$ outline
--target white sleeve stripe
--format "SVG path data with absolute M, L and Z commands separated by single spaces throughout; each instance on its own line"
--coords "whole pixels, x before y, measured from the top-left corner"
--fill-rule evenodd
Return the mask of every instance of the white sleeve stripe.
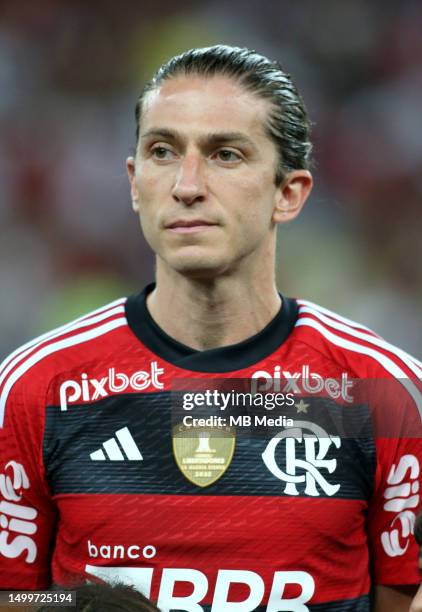
M 0 375 L 5 370 L 12 360 L 16 363 L 21 357 L 23 358 L 31 350 L 39 346 L 45 341 L 57 337 L 81 326 L 85 326 L 113 315 L 109 313 L 115 314 L 124 311 L 124 307 L 123 303 L 126 299 L 119 299 L 104 307 L 98 309 L 77 319 L 35 338 L 18 348 L 5 359 L 0 365 Z M 0 385 L 4 378 L 0 378 Z
M 306 300 L 298 299 L 297 302 L 300 305 L 304 305 L 312 308 L 340 322 L 342 322 L 352 327 L 364 330 L 368 332 L 372 336 L 377 334 L 365 326 L 347 318 L 331 311 L 323 307 L 312 302 Z
M 327 325 L 333 328 L 360 339 L 368 343 L 372 344 L 397 356 L 418 378 L 422 378 L 422 370 L 417 361 L 400 348 L 394 346 L 380 338 L 363 333 L 357 329 L 353 329 L 341 323 L 335 321 L 327 317 L 313 308 L 304 307 L 300 306 L 299 313 L 308 313 L 318 318 Z
M 22 376 L 34 365 L 40 361 L 45 357 L 60 350 L 83 343 L 98 337 L 127 324 L 126 318 L 120 318 L 111 321 L 103 325 L 74 336 L 60 340 L 42 348 L 25 361 L 11 374 L 6 383 L 0 396 L 0 429 L 3 425 L 5 409 L 8 396 L 13 386 L 18 380 Z
M 11 370 L 30 353 L 34 350 L 38 350 L 40 346 L 48 341 L 59 337 L 60 336 L 76 331 L 81 328 L 89 326 L 98 323 L 115 315 L 122 314 L 124 311 L 124 307 L 120 306 L 101 314 L 91 318 L 82 320 L 77 324 L 72 325 L 58 333 L 52 333 L 45 339 L 35 344 L 31 342 L 31 346 L 25 351 L 21 353 L 14 359 L 11 362 L 10 359 L 3 363 L 3 372 L 0 367 L 0 386 Z
M 407 376 L 403 370 L 388 357 L 379 351 L 369 347 L 351 341 L 336 335 L 326 329 L 323 325 L 311 318 L 301 318 L 297 321 L 296 326 L 308 326 L 312 327 L 318 331 L 333 344 L 357 353 L 368 355 L 374 359 L 379 363 L 402 384 L 414 400 L 422 421 L 422 395 L 411 379 Z

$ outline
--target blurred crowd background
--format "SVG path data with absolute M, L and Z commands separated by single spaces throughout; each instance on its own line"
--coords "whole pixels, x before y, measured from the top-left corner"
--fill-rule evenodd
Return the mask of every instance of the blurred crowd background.
M 163 60 L 190 47 L 224 43 L 251 47 L 280 61 L 299 86 L 314 124 L 315 190 L 300 219 L 280 231 L 277 276 L 280 290 L 288 295 L 304 297 L 368 325 L 420 358 L 421 354 L 422 252 L 421 227 L 422 181 L 422 2 L 418 0 L 303 0 L 299 2 L 280 0 L 177 0 L 89 0 L 0 0 L 0 358 L 22 342 L 108 301 L 139 290 L 153 278 L 153 258 L 140 233 L 137 219 L 131 211 L 124 161 L 135 145 L 134 105 L 144 83 Z

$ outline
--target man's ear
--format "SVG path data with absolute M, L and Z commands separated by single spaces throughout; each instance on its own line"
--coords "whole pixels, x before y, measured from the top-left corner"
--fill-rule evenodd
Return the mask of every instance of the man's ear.
M 311 173 L 306 170 L 294 170 L 287 174 L 278 188 L 275 197 L 275 204 L 272 219 L 274 223 L 286 223 L 292 220 L 298 216 L 312 189 L 313 181 Z
M 135 167 L 135 158 L 131 156 L 127 158 L 126 163 L 128 177 L 130 184 L 132 203 L 132 207 L 135 212 L 139 212 L 139 192 L 136 184 Z

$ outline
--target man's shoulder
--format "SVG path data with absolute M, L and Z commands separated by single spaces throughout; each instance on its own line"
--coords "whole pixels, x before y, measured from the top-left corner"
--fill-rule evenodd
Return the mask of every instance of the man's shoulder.
M 331 361 L 346 369 L 357 378 L 367 377 L 372 378 L 384 377 L 403 378 L 422 378 L 422 363 L 402 349 L 390 343 L 368 327 L 307 300 L 298 299 L 298 316 L 295 327 L 297 331 L 297 339 L 307 344 Z
M 52 378 L 75 367 L 95 358 L 103 351 L 108 338 L 114 331 L 127 325 L 125 310 L 126 297 L 123 297 L 43 334 L 26 343 L 15 350 L 0 363 L 0 428 L 3 421 L 5 407 L 9 396 L 13 390 L 20 386 L 25 389 L 25 393 L 30 393 L 32 388 L 40 389 L 47 386 Z

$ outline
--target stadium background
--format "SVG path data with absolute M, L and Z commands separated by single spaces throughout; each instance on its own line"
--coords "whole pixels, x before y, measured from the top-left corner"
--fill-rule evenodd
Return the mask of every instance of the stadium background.
M 285 1 L 281 0 L 140 1 L 26 0 L 17 3 L 2 0 L 0 10 L 0 357 L 26 340 L 110 300 L 135 291 L 153 278 L 153 258 L 140 235 L 137 219 L 131 211 L 124 161 L 134 144 L 134 105 L 145 79 L 168 56 L 188 48 L 221 42 L 251 47 L 281 61 L 301 89 L 314 125 L 316 188 L 301 218 L 280 231 L 277 274 L 280 289 L 287 294 L 305 297 L 366 324 L 419 357 L 421 353 L 422 244 L 421 235 L 422 167 L 422 3 L 418 0 Z

